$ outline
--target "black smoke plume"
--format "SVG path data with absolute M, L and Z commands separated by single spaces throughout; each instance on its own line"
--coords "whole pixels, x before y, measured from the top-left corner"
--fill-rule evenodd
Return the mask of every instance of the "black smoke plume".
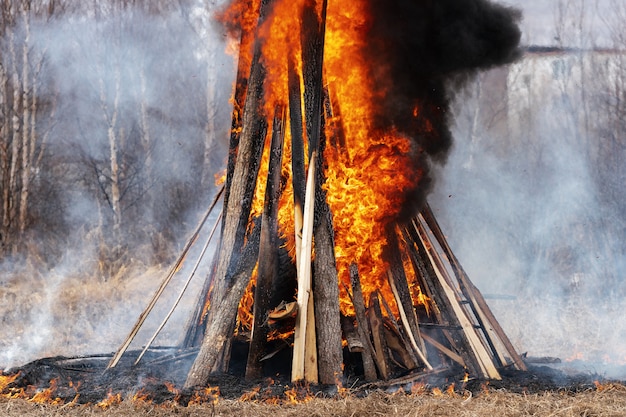
M 415 140 L 415 167 L 423 172 L 420 184 L 407 195 L 402 217 L 412 216 L 423 202 L 432 185 L 428 167 L 432 160 L 444 162 L 452 144 L 449 107 L 454 90 L 462 86 L 477 71 L 512 62 L 521 55 L 519 47 L 521 32 L 518 26 L 522 14 L 517 10 L 484 0 L 402 0 L 398 1 L 370 0 L 372 22 L 367 31 L 368 46 L 366 53 L 372 65 L 373 88 L 379 98 L 377 105 L 376 128 L 384 131 L 393 129 Z

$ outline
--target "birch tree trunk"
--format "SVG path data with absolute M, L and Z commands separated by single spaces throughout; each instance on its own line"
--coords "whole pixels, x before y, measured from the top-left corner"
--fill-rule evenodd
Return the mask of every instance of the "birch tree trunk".
M 121 219 L 120 188 L 120 170 L 118 160 L 118 148 L 117 125 L 119 108 L 120 90 L 120 71 L 118 67 L 115 70 L 115 79 L 113 109 L 108 108 L 105 87 L 103 78 L 100 79 L 100 97 L 104 120 L 107 125 L 107 136 L 109 144 L 110 190 L 109 197 L 109 203 L 113 212 L 114 220 L 113 226 L 115 231 L 119 230 Z
M 35 121 L 34 113 L 35 99 L 34 94 L 30 94 L 30 101 L 29 98 L 29 91 L 35 86 L 30 84 L 29 60 L 30 34 L 30 23 L 28 12 L 23 8 L 22 13 L 25 36 L 22 47 L 22 103 L 23 109 L 21 158 L 22 156 L 20 201 L 18 219 L 18 224 L 19 236 L 22 237 L 26 228 L 28 209 L 28 200 L 30 188 L 31 168 L 31 156 L 34 152 L 34 133 L 35 129 L 34 125 Z
M 209 187 L 214 181 L 212 177 L 212 151 L 216 142 L 216 126 L 215 122 L 216 108 L 216 100 L 217 71 L 215 63 L 217 51 L 215 46 L 211 45 L 209 49 L 207 58 L 206 97 L 206 115 L 207 119 L 205 129 L 205 134 L 204 151 L 201 183 L 203 187 Z

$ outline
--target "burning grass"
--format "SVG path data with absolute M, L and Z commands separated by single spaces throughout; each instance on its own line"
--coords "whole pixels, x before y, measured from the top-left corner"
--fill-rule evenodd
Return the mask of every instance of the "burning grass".
M 66 404 L 62 405 L 38 404 L 21 399 L 0 399 L 0 409 L 5 416 L 65 416 L 76 417 L 100 415 L 105 417 L 146 415 L 155 416 L 269 416 L 276 417 L 299 416 L 433 416 L 559 416 L 563 417 L 584 416 L 621 416 L 626 414 L 626 386 L 619 384 L 600 384 L 579 392 L 568 390 L 547 391 L 535 393 L 515 393 L 504 390 L 486 390 L 477 394 L 432 391 L 413 394 L 375 392 L 362 399 L 351 395 L 333 399 L 313 398 L 293 404 L 272 404 L 250 400 L 221 400 L 190 405 L 186 407 L 170 404 L 157 405 L 144 401 L 126 399 L 105 408 L 89 405 Z

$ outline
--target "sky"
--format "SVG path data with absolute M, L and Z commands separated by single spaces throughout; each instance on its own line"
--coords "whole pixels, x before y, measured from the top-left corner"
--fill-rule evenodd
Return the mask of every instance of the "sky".
M 622 0 L 506 0 L 501 3 L 510 5 L 522 10 L 523 14 L 522 29 L 523 33 L 522 40 L 523 44 L 528 45 L 555 45 L 555 31 L 557 10 L 559 3 L 569 4 L 576 7 L 582 3 L 586 9 L 585 19 L 591 33 L 596 43 L 601 45 L 609 42 L 603 29 L 606 27 L 602 19 L 611 13 L 611 4 L 616 1 L 624 1 Z

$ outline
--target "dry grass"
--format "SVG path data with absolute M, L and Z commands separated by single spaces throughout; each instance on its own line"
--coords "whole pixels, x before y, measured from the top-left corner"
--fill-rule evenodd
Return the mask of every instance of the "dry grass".
M 281 417 L 296 416 L 343 417 L 366 416 L 449 416 L 462 417 L 487 416 L 491 417 L 544 416 L 566 417 L 597 416 L 626 416 L 626 386 L 612 384 L 583 392 L 546 392 L 534 394 L 517 394 L 500 391 L 486 391 L 473 397 L 454 394 L 436 394 L 428 393 L 410 395 L 374 393 L 365 398 L 350 397 L 338 399 L 324 399 L 314 398 L 307 402 L 290 405 L 273 405 L 248 401 L 220 400 L 215 404 L 192 405 L 185 407 L 174 405 L 156 405 L 126 401 L 105 409 L 90 405 L 65 405 L 61 406 L 33 404 L 25 400 L 7 399 L 0 400 L 0 414 L 8 417 L 65 416 L 73 417 L 94 416 L 112 417 L 131 416 L 235 416 L 239 417 L 256 416 Z

